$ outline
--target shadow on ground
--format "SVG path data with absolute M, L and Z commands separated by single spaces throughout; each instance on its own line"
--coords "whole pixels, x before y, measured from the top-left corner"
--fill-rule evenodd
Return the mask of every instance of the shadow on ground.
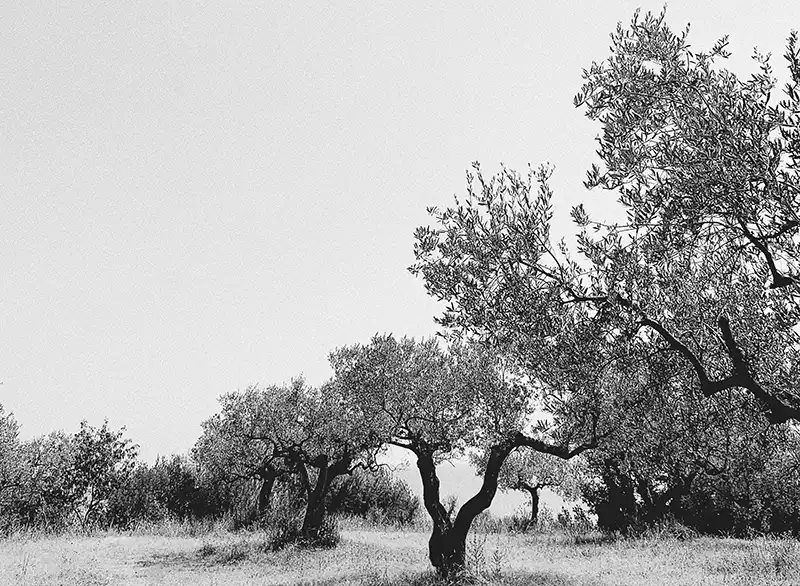
M 138 567 L 172 569 L 203 568 L 207 571 L 215 567 L 221 568 L 241 563 L 252 563 L 263 568 L 270 566 L 280 574 L 288 565 L 287 583 L 296 586 L 467 586 L 603 586 L 603 582 L 574 578 L 556 571 L 516 571 L 482 575 L 476 578 L 467 576 L 447 581 L 437 578 L 433 572 L 398 574 L 359 572 L 346 572 L 322 579 L 305 579 L 301 572 L 298 576 L 298 570 L 302 571 L 302 566 L 286 563 L 296 558 L 298 552 L 289 549 L 276 552 L 268 551 L 264 544 L 257 541 L 239 541 L 220 544 L 206 543 L 194 550 L 182 552 L 158 553 L 137 562 Z
M 220 545 L 207 543 L 195 550 L 183 552 L 156 553 L 145 559 L 140 560 L 136 563 L 140 567 L 161 567 L 165 568 L 222 566 L 234 564 L 252 559 L 258 555 L 264 549 L 257 544 L 250 542 L 235 542 Z
M 243 539 L 221 543 L 206 543 L 192 551 L 156 553 L 135 563 L 140 567 L 187 568 L 227 566 L 245 562 L 278 564 L 297 555 L 297 552 L 312 552 L 317 550 L 309 549 L 299 550 L 292 546 L 275 552 L 262 540 Z
M 204 565 L 203 560 L 195 553 L 176 553 L 157 553 L 145 559 L 137 560 L 136 566 L 145 568 L 156 567 L 162 567 L 166 568 L 175 567 L 194 567 Z

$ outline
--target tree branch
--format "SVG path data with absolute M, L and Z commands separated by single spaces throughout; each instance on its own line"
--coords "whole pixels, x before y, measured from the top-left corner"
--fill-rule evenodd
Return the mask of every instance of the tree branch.
M 572 448 L 555 444 L 548 443 L 541 440 L 529 437 L 518 431 L 513 440 L 513 447 L 520 447 L 525 446 L 531 448 L 538 452 L 555 456 L 567 460 L 589 449 L 597 448 L 599 444 L 599 437 L 594 433 L 592 439 L 576 446 Z
M 794 279 L 788 276 L 781 274 L 777 269 L 772 254 L 764 241 L 767 237 L 758 238 L 750 231 L 744 220 L 740 218 L 739 223 L 745 235 L 748 239 L 764 256 L 769 268 L 773 281 L 769 288 L 774 289 L 781 288 L 795 283 Z M 778 235 L 792 228 L 784 226 L 776 235 Z

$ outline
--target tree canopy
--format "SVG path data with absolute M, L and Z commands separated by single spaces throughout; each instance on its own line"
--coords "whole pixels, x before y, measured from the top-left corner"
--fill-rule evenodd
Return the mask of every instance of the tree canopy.
M 306 494 L 306 511 L 302 532 L 305 538 L 315 542 L 325 517 L 325 498 L 335 477 L 350 473 L 358 466 L 368 467 L 374 465 L 375 456 L 382 446 L 364 423 L 361 413 L 346 402 L 340 392 L 341 387 L 329 381 L 319 389 L 307 385 L 303 379 L 296 379 L 287 385 L 272 385 L 263 389 L 257 386 L 224 395 L 220 398 L 221 412 L 204 422 L 204 433 L 194 448 L 195 458 L 219 469 L 232 478 L 262 478 L 263 482 L 258 498 L 260 512 L 265 509 L 273 482 L 279 474 L 289 473 L 297 476 Z
M 447 303 L 441 325 L 489 341 L 537 372 L 560 363 L 578 371 L 599 357 L 640 361 L 655 350 L 667 349 L 680 356 L 707 397 L 731 389 L 743 389 L 753 395 L 772 423 L 800 418 L 797 382 L 800 369 L 797 323 L 800 318 L 796 279 L 798 260 L 798 126 L 800 69 L 795 35 L 790 36 L 786 55 L 790 77 L 782 102 L 771 102 L 775 82 L 767 58 L 757 55 L 758 71 L 747 81 L 715 65 L 727 55 L 724 38 L 707 53 L 694 52 L 687 43 L 687 32 L 673 34 L 661 16 L 636 14 L 629 28 L 620 25 L 612 37 L 610 58 L 584 71 L 585 84 L 574 102 L 602 126 L 598 154 L 601 162 L 588 172 L 587 188 L 600 187 L 616 195 L 625 220 L 615 223 L 594 222 L 582 204 L 571 211 L 578 235 L 577 254 L 550 238 L 551 207 L 550 168 L 531 170 L 526 177 L 506 168 L 489 180 L 476 163 L 468 178 L 467 197 L 446 210 L 429 209 L 437 225 L 417 228 L 413 272 L 421 276 L 430 294 Z M 547 358 L 555 335 L 571 336 L 585 356 Z

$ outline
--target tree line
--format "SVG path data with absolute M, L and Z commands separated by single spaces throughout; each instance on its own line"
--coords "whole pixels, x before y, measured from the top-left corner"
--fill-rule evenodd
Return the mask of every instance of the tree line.
M 265 488 L 254 481 L 262 478 L 258 466 L 245 473 L 240 463 L 228 467 L 212 452 L 196 455 L 160 457 L 151 465 L 138 460 L 138 446 L 125 436 L 124 429 L 113 430 L 106 421 L 99 428 L 82 421 L 79 431 L 73 434 L 57 431 L 25 442 L 19 438 L 19 422 L 0 405 L 0 535 L 28 529 L 56 532 L 78 529 L 156 530 L 166 522 L 197 523 L 223 521 L 231 529 L 256 525 L 265 520 Z M 325 508 L 333 513 L 353 515 L 396 525 L 411 523 L 419 504 L 408 486 L 384 467 L 364 473 L 357 472 L 330 485 Z M 291 481 L 281 483 L 276 491 L 284 507 L 292 511 L 302 506 L 301 487 Z M 207 447 L 205 435 L 195 448 L 194 453 Z

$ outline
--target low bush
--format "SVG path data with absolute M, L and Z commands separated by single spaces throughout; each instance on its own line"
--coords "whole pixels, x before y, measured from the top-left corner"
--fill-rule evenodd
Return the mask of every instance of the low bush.
M 328 498 L 328 512 L 356 516 L 381 524 L 403 526 L 413 523 L 419 509 L 419 500 L 404 481 L 396 478 L 384 467 L 373 470 L 356 469 L 351 475 L 339 477 L 332 485 Z

